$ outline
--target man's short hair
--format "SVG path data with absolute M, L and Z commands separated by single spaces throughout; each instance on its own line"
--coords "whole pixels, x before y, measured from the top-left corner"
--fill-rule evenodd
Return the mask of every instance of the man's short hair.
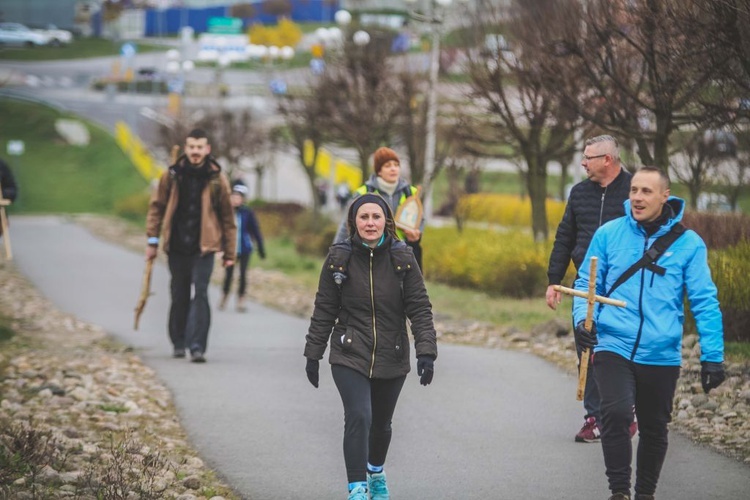
M 197 129 L 194 129 L 189 133 L 187 137 L 189 138 L 198 139 L 204 139 L 204 138 L 209 142 L 207 134 L 203 129 L 195 128 Z
M 649 166 L 642 166 L 637 169 L 635 173 L 644 172 L 654 172 L 658 174 L 662 183 L 662 187 L 666 190 L 671 188 L 671 182 L 669 177 L 665 171 L 659 167 L 653 166 L 647 165 Z
M 610 145 L 606 154 L 609 154 L 616 165 L 620 163 L 619 146 L 617 139 L 610 135 L 605 134 L 593 137 L 585 141 L 585 146 L 601 143 L 607 143 Z

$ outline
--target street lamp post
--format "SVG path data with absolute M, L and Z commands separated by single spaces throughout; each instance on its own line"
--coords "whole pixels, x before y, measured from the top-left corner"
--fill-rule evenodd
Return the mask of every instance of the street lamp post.
M 185 92 L 186 82 L 186 74 L 190 72 L 194 69 L 194 61 L 187 59 L 183 60 L 181 52 L 175 49 L 171 49 L 166 53 L 167 63 L 165 68 L 170 77 L 168 83 L 168 111 L 173 117 L 178 117 L 181 111 L 182 105 L 181 99 Z
M 431 217 L 433 209 L 432 202 L 432 179 L 435 169 L 436 132 L 437 110 L 437 85 L 438 81 L 441 29 L 444 23 L 445 15 L 444 9 L 451 5 L 452 0 L 429 0 L 430 14 L 426 15 L 411 11 L 409 15 L 412 19 L 429 25 L 431 42 L 431 48 L 429 64 L 427 100 L 426 132 L 424 162 L 423 194 L 424 198 L 424 212 L 426 217 Z M 416 4 L 419 0 L 405 0 L 411 4 Z M 458 0 L 463 4 L 469 0 Z

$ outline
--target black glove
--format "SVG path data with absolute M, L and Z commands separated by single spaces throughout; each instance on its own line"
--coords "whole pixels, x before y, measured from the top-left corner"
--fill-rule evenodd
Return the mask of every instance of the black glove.
M 425 386 L 430 384 L 433 378 L 434 370 L 434 360 L 431 356 L 424 355 L 418 356 L 417 367 L 417 373 L 420 377 L 420 384 Z
M 319 385 L 319 361 L 308 358 L 305 370 L 309 381 L 317 389 Z
M 596 324 L 592 322 L 591 331 L 587 331 L 584 327 L 585 321 L 580 321 L 577 325 L 574 331 L 575 341 L 578 346 L 584 349 L 590 349 L 598 344 Z
M 701 382 L 704 392 L 707 393 L 711 390 L 719 386 L 726 378 L 725 371 L 723 363 L 709 362 L 705 361 L 700 363 L 702 364 L 701 372 Z
M 259 257 L 265 261 L 266 255 L 265 251 L 261 249 L 260 251 L 259 249 Z

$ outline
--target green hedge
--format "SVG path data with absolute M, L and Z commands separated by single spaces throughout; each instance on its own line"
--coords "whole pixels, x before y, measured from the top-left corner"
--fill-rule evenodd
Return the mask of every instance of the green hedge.
M 750 342 L 750 288 L 747 284 L 750 273 L 750 240 L 744 240 L 737 245 L 720 251 L 709 252 L 709 261 L 712 271 L 712 276 L 718 290 L 719 300 L 723 316 L 725 340 L 734 340 Z

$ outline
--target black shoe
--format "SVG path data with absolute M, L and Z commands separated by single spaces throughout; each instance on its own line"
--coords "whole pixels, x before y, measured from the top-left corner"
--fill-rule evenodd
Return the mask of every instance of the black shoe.
M 197 350 L 191 352 L 191 362 L 199 363 L 203 363 L 207 361 L 206 360 L 202 351 Z
M 173 358 L 185 358 L 186 356 L 185 349 L 183 348 L 174 348 L 173 353 Z

